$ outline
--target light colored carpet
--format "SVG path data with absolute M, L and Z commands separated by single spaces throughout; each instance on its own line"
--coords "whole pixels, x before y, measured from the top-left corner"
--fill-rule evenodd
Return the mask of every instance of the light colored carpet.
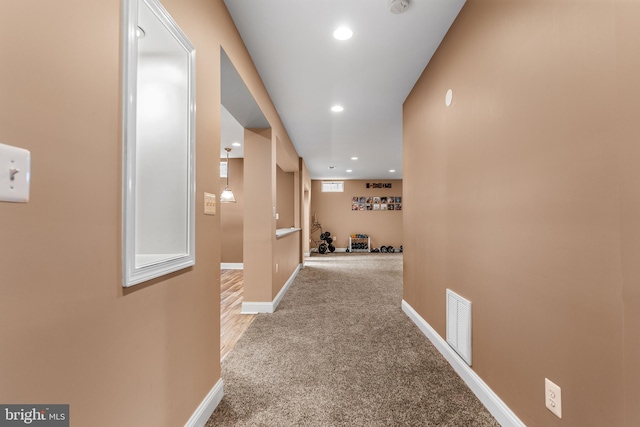
M 260 314 L 224 361 L 221 369 L 226 394 L 208 422 L 206 427 L 219 426 L 493 426 L 499 425 L 457 375 L 446 361 L 401 310 L 402 276 L 402 254 L 355 254 L 335 253 L 323 255 L 316 254 L 308 260 L 274 314 Z

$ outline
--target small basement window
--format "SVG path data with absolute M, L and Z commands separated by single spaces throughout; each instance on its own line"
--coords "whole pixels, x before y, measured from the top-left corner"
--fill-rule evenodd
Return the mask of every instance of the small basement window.
M 344 182 L 342 181 L 323 181 L 322 184 L 322 192 L 344 192 Z

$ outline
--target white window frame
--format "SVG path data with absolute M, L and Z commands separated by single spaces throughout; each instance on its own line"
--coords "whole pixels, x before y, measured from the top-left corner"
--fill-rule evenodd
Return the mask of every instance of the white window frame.
M 344 181 L 322 181 L 321 190 L 321 192 L 344 192 Z

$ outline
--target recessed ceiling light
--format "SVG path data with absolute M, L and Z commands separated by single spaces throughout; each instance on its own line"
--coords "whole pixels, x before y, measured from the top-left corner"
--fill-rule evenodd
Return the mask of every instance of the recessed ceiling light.
M 335 105 L 331 107 L 331 111 L 336 112 L 341 112 L 345 109 L 341 106 L 339 105 Z
M 393 169 L 390 169 L 389 172 L 392 173 L 397 172 Z
M 329 166 L 328 169 L 333 170 L 335 169 L 335 166 Z
M 350 39 L 353 35 L 353 31 L 347 27 L 343 26 L 336 29 L 333 34 L 334 38 L 341 41 Z
M 354 172 L 350 169 L 346 170 L 347 174 L 348 173 Z
M 238 147 L 242 146 L 241 145 L 241 143 L 237 142 L 233 142 L 232 145 Z
M 358 157 L 354 157 L 356 156 L 352 157 L 351 156 L 351 160 L 358 160 Z

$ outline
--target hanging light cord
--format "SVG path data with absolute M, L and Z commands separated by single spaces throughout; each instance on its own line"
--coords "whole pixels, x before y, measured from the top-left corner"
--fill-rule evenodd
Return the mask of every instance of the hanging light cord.
M 229 188 L 230 163 L 229 162 L 229 153 L 231 150 L 231 148 L 225 148 L 227 155 L 227 159 L 226 166 L 227 170 L 226 177 L 226 185 L 224 190 L 221 195 L 220 199 L 222 203 L 235 203 L 236 201 L 232 191 Z
M 227 190 L 229 185 L 229 174 L 230 170 L 229 159 L 229 153 L 231 149 L 229 148 L 225 148 L 227 156 L 227 164 L 226 183 L 225 190 Z

